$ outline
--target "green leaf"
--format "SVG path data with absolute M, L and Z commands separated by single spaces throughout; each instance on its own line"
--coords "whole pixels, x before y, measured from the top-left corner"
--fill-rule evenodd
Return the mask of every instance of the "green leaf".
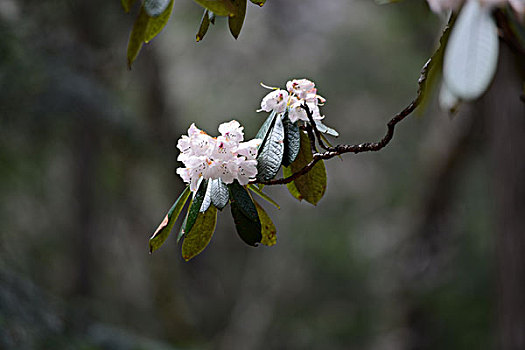
M 191 230 L 185 236 L 182 246 L 182 256 L 184 260 L 188 261 L 203 251 L 207 246 L 211 240 L 216 226 L 217 212 L 216 208 L 211 205 L 206 212 L 198 214 L 196 221 Z
M 142 47 L 143 43 L 147 43 L 161 31 L 168 21 L 172 11 L 173 5 L 173 0 L 170 0 L 169 5 L 161 15 L 157 17 L 149 17 L 143 5 L 141 8 L 137 18 L 135 21 L 129 38 L 127 52 L 127 58 L 128 68 L 130 69 L 138 54 Z
M 235 14 L 229 16 L 228 21 L 230 31 L 234 38 L 237 39 L 241 31 L 245 17 L 246 11 L 247 0 L 232 0 L 236 8 Z
M 157 17 L 161 15 L 167 8 L 169 5 L 171 1 L 169 0 L 145 0 L 144 3 L 144 8 L 147 14 L 151 17 Z
M 211 202 L 217 209 L 221 210 L 228 204 L 229 198 L 229 191 L 227 186 L 219 179 L 210 180 L 211 192 Z
M 256 194 L 273 205 L 278 209 L 280 209 L 280 206 L 270 197 L 266 194 L 260 189 L 256 186 L 254 184 L 250 184 L 246 187 Z
M 138 55 L 139 52 L 142 47 L 149 20 L 149 17 L 142 6 L 132 28 L 129 39 L 128 43 L 127 52 L 127 57 L 128 67 L 130 70 L 132 64 Z
M 136 1 L 137 0 L 121 0 L 121 4 L 125 12 L 128 13 L 131 9 L 131 8 Z
M 197 191 L 194 195 L 190 208 L 189 207 L 186 223 L 184 227 L 184 233 L 189 233 L 192 228 L 196 220 L 204 199 L 207 188 L 207 180 L 203 179 Z
M 316 205 L 323 196 L 326 189 L 327 180 L 325 167 L 323 161 L 319 160 L 310 171 L 294 180 L 294 184 L 301 197 L 311 204 Z M 309 163 L 311 162 L 313 158 L 310 146 L 310 140 L 304 132 L 300 132 L 301 138 L 301 144 L 300 151 L 296 159 L 285 173 L 291 170 L 291 173 L 296 173 Z M 299 199 L 297 195 L 288 187 L 293 196 Z
M 473 100 L 481 96 L 487 89 L 494 76 L 496 70 L 499 50 L 498 31 L 495 21 L 492 16 L 490 7 L 484 6 L 478 1 L 467 1 L 459 14 L 449 39 L 444 57 L 443 70 L 444 81 L 452 94 L 463 100 Z
M 166 25 L 167 24 L 172 12 L 174 0 L 170 0 L 169 4 L 164 11 L 157 17 L 150 17 L 144 39 L 144 42 L 148 43 L 150 41 L 158 34 L 159 34 Z
M 272 112 L 265 121 L 257 133 L 255 138 L 263 140 L 260 146 L 259 145 L 259 149 L 261 149 L 265 142 L 267 138 L 272 125 L 274 124 L 274 120 L 276 116 L 277 115 L 275 111 L 272 111 Z
M 187 212 L 182 224 L 180 228 L 179 232 L 177 236 L 177 244 L 182 239 L 185 233 L 184 228 L 186 225 L 188 217 L 188 212 Z M 191 199 L 190 202 L 189 207 L 191 207 L 193 202 Z
M 265 4 L 266 0 L 250 0 L 252 3 L 257 5 L 261 7 Z
M 210 23 L 209 13 L 208 10 L 205 10 L 201 20 L 200 26 L 197 34 L 196 35 L 196 41 L 198 42 L 202 40 L 207 32 L 209 27 Z
M 236 8 L 232 1 L 233 0 L 194 0 L 194 2 L 220 16 L 228 16 L 231 14 L 235 14 Z
M 284 143 L 284 151 L 282 163 L 283 166 L 289 166 L 296 158 L 300 148 L 300 139 L 299 128 L 296 123 L 292 123 L 288 117 L 288 113 L 284 113 L 283 124 L 285 134 Z
M 266 181 L 275 177 L 281 165 L 284 152 L 284 130 L 281 118 L 277 117 L 271 130 L 268 135 L 263 147 L 259 151 L 257 159 L 257 172 L 256 179 L 260 181 Z
M 149 240 L 150 253 L 158 249 L 165 241 L 169 235 L 179 215 L 188 199 L 191 192 L 188 185 L 184 190 L 170 209 L 165 217 L 163 221 L 156 230 Z
M 277 240 L 276 233 L 276 229 L 271 219 L 262 207 L 255 201 L 254 202 L 260 219 L 261 225 L 261 234 L 262 236 L 261 243 L 267 246 L 271 246 L 276 244 Z
M 237 232 L 242 240 L 248 245 L 255 246 L 262 240 L 261 228 L 261 224 L 256 207 L 252 199 L 246 189 L 235 181 L 227 187 L 230 189 L 231 207 L 231 212 L 236 226 Z
M 293 196 L 300 201 L 303 199 L 303 196 L 301 195 L 294 182 L 293 181 L 286 184 L 286 185 L 289 191 L 292 195 Z M 283 167 L 283 177 L 286 178 L 292 175 L 293 174 L 292 170 L 288 167 Z

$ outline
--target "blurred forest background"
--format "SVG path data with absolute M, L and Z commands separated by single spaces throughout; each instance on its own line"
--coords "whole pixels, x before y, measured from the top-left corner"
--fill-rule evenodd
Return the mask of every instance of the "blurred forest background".
M 518 99 L 520 88 L 511 57 L 502 45 L 501 64 L 494 85 L 480 102 L 463 106 L 454 119 L 439 111 L 433 97 L 424 112 L 410 117 L 399 126 L 392 144 L 379 153 L 348 155 L 327 162 L 328 191 L 317 207 L 295 201 L 284 187 L 267 188 L 283 209 L 265 207 L 279 229 L 277 246 L 250 248 L 238 239 L 228 209 L 218 217 L 218 226 L 210 246 L 195 259 L 185 264 L 173 237 L 157 253 L 148 256 L 148 239 L 184 186 L 176 174 L 176 141 L 192 122 L 212 133 L 221 122 L 237 119 L 244 124 L 247 137 L 251 139 L 266 116 L 255 112 L 267 91 L 258 82 L 280 87 L 291 78 L 311 78 L 328 101 L 323 109 L 328 124 L 340 131 L 340 144 L 377 140 L 384 134 L 386 122 L 414 97 L 420 68 L 434 50 L 442 24 L 422 0 L 382 6 L 368 0 L 269 0 L 262 9 L 250 4 L 243 30 L 237 42 L 229 34 L 226 21 L 220 17 L 201 43 L 194 40 L 203 10 L 190 0 L 177 0 L 169 25 L 153 42 L 145 46 L 130 72 L 126 67 L 126 41 L 137 11 L 125 15 L 118 0 L 65 1 L 0 0 L 0 349 L 460 349 L 525 348 L 524 258 L 524 106 Z

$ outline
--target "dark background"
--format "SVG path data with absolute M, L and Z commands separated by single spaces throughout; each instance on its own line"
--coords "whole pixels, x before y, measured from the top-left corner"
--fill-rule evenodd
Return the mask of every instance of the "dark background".
M 258 82 L 282 87 L 288 79 L 305 77 L 314 80 L 327 102 L 323 109 L 327 124 L 340 131 L 340 144 L 378 140 L 384 134 L 386 122 L 415 96 L 420 68 L 434 50 L 442 24 L 422 0 L 382 6 L 370 1 L 271 0 L 262 8 L 249 4 L 246 23 L 237 42 L 228 32 L 226 20 L 220 17 L 201 43 L 194 40 L 203 9 L 189 0 L 177 0 L 168 27 L 143 49 L 131 71 L 126 70 L 126 43 L 137 9 L 125 15 L 118 1 L 66 1 L 2 0 L 0 10 L 0 349 L 460 349 L 525 348 L 525 273 L 524 104 L 519 101 L 520 86 L 510 53 L 502 46 L 499 71 L 490 91 L 478 102 L 464 105 L 454 118 L 439 111 L 434 96 L 423 110 L 401 123 L 391 144 L 380 153 L 343 156 L 327 161 L 328 191 L 317 207 L 295 201 L 284 187 L 267 188 L 283 209 L 265 206 L 278 228 L 278 245 L 251 249 L 238 239 L 228 209 L 219 214 L 218 226 L 209 248 L 186 264 L 172 236 L 157 253 L 148 256 L 148 239 L 184 186 L 176 173 L 176 141 L 192 122 L 214 135 L 220 122 L 236 119 L 245 125 L 246 138 L 252 138 L 266 115 L 255 112 L 267 91 Z

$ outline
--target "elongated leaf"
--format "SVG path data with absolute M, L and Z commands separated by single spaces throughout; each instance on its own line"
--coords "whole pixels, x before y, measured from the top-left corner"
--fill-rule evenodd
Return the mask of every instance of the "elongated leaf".
M 235 182 L 227 187 L 230 189 L 231 206 L 231 211 L 236 227 L 237 232 L 242 240 L 248 245 L 255 246 L 262 240 L 261 225 L 257 210 L 250 196 L 244 187 Z
M 125 12 L 128 13 L 131 9 L 133 5 L 136 1 L 137 0 L 121 0 L 121 4 Z
M 277 115 L 275 111 L 272 111 L 272 112 L 265 121 L 257 133 L 255 138 L 263 140 L 259 147 L 260 150 L 263 147 L 266 140 L 268 136 L 270 130 L 274 123 L 274 119 L 275 119 Z
M 461 99 L 468 100 L 476 99 L 487 90 L 496 70 L 499 49 L 497 27 L 491 13 L 491 8 L 487 6 L 482 6 L 479 1 L 467 1 L 459 15 L 450 35 L 444 58 L 443 72 L 446 85 L 454 95 Z
M 228 204 L 229 198 L 229 191 L 227 186 L 219 179 L 210 180 L 211 184 L 211 202 L 217 209 L 221 210 Z
M 196 35 L 196 41 L 198 42 L 202 40 L 207 32 L 209 27 L 210 23 L 209 13 L 208 10 L 205 10 L 202 18 L 198 32 Z
M 229 16 L 228 21 L 230 31 L 234 38 L 237 39 L 241 31 L 244 22 L 246 11 L 247 0 L 232 0 L 236 8 L 235 14 Z
M 205 213 L 199 213 L 194 225 L 190 231 L 185 236 L 182 246 L 182 253 L 183 259 L 187 261 L 199 254 L 205 249 L 211 240 L 215 229 L 217 216 L 217 209 L 211 205 Z
M 177 236 L 177 244 L 182 239 L 185 233 L 184 228 L 186 225 L 188 217 L 188 213 L 186 213 L 186 216 L 185 216 L 182 224 L 180 228 L 179 232 Z M 191 199 L 190 202 L 189 207 L 191 207 L 193 202 Z
M 157 17 L 150 17 L 142 5 L 137 18 L 135 21 L 129 38 L 127 52 L 127 59 L 128 67 L 130 70 L 132 64 L 138 55 L 142 47 L 143 43 L 147 43 L 157 35 L 164 27 L 167 23 L 171 14 L 173 6 L 173 0 L 170 0 L 169 5 L 161 15 Z
M 142 47 L 149 20 L 149 18 L 143 7 L 142 7 L 139 12 L 137 19 L 135 21 L 131 31 L 128 43 L 127 52 L 127 58 L 128 68 L 131 69 L 131 65 L 138 55 L 139 52 Z
M 325 167 L 322 160 L 315 164 L 315 165 L 310 171 L 294 180 L 294 189 L 291 184 L 288 188 L 292 195 L 300 200 L 301 198 L 314 205 L 316 205 L 325 193 L 327 180 Z M 286 167 L 283 171 L 285 175 L 288 173 L 296 173 L 309 163 L 313 158 L 310 146 L 310 141 L 304 132 L 300 132 L 301 138 L 301 144 L 300 151 L 295 161 L 291 165 L 288 170 Z M 296 189 L 300 196 L 293 192 Z
M 334 129 L 327 126 L 320 121 L 319 120 L 315 120 L 316 128 L 322 133 L 326 134 L 336 137 L 340 136 L 339 135 L 339 133 Z
M 147 14 L 151 17 L 155 17 L 159 16 L 166 10 L 169 5 L 171 1 L 169 0 L 145 0 L 144 3 L 144 8 Z
M 174 0 L 170 0 L 168 5 L 164 11 L 157 17 L 150 17 L 147 28 L 144 38 L 144 42 L 147 43 L 152 40 L 155 36 L 161 32 L 168 22 L 172 12 Z
M 258 219 L 257 211 L 254 204 L 252 199 L 245 187 L 241 185 L 236 181 L 232 182 L 234 183 L 228 185 L 230 193 L 231 202 L 236 204 L 249 219 L 253 221 L 257 221 Z
M 293 181 L 286 184 L 286 185 L 290 193 L 293 196 L 300 201 L 303 199 L 303 196 L 301 195 L 294 182 Z M 290 167 L 283 167 L 283 177 L 285 178 L 291 176 L 293 173 Z
M 296 123 L 292 123 L 288 117 L 286 112 L 283 119 L 283 125 L 285 134 L 284 143 L 284 151 L 282 163 L 283 166 L 289 166 L 296 158 L 300 148 L 300 139 L 299 128 Z
M 165 241 L 169 235 L 179 215 L 188 199 L 191 192 L 188 185 L 184 190 L 170 209 L 162 222 L 156 230 L 149 240 L 150 253 L 158 249 Z
M 257 209 L 261 224 L 261 232 L 262 238 L 261 243 L 267 246 L 271 246 L 276 244 L 277 240 L 276 233 L 276 229 L 271 219 L 262 207 L 255 201 L 254 202 Z
M 202 180 L 200 185 L 198 189 L 193 198 L 190 208 L 189 208 L 185 226 L 184 227 L 184 233 L 189 233 L 192 228 L 196 220 L 204 199 L 207 188 L 207 180 Z
M 280 117 L 276 117 L 272 128 L 268 135 L 263 147 L 259 151 L 257 159 L 257 170 L 258 172 L 256 176 L 257 180 L 267 181 L 275 177 L 281 165 L 284 152 L 284 130 L 281 118 Z
M 246 187 L 256 194 L 273 205 L 278 209 L 280 209 L 280 207 L 277 202 L 276 202 L 270 197 L 266 194 L 260 189 L 256 186 L 252 184 L 250 184 Z
M 266 0 L 250 0 L 252 3 L 257 5 L 261 7 L 265 4 Z
M 201 206 L 199 210 L 201 212 L 205 212 L 210 207 L 211 203 L 211 196 L 212 184 L 212 180 L 208 180 L 207 187 L 206 185 L 206 190 Z
M 203 7 L 220 16 L 228 16 L 236 12 L 236 8 L 231 0 L 193 0 L 198 4 Z

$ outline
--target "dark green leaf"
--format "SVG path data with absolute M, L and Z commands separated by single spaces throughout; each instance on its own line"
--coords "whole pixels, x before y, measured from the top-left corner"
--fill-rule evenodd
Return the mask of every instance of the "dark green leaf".
M 143 7 L 141 7 L 137 18 L 135 21 L 131 31 L 128 43 L 127 52 L 127 62 L 130 69 L 133 62 L 136 58 L 143 44 L 145 35 L 147 29 L 149 18 Z
M 179 215 L 188 199 L 191 192 L 188 185 L 184 190 L 168 212 L 163 221 L 149 240 L 150 253 L 158 249 L 165 241 L 169 235 Z
M 197 42 L 203 39 L 208 30 L 210 22 L 208 10 L 205 10 L 201 20 L 200 26 L 197 34 L 196 35 L 196 40 Z
M 184 228 L 186 225 L 188 217 L 188 212 L 187 212 L 182 224 L 180 228 L 179 232 L 177 236 L 177 243 L 182 239 L 185 233 Z M 190 202 L 189 207 L 191 207 L 193 202 L 191 199 Z
M 172 12 L 174 0 L 170 0 L 168 5 L 164 11 L 157 17 L 150 17 L 147 28 L 144 38 L 144 42 L 148 43 L 150 41 L 158 34 L 159 34 L 166 25 L 167 24 Z
M 281 165 L 284 151 L 284 131 L 282 121 L 280 117 L 277 117 L 271 130 L 263 147 L 259 150 L 259 154 L 257 158 L 257 174 L 256 179 L 261 181 L 266 181 L 275 177 Z
M 289 166 L 296 158 L 300 148 L 300 139 L 299 128 L 296 123 L 292 123 L 288 117 L 288 113 L 284 113 L 283 124 L 285 136 L 284 141 L 284 151 L 282 163 L 283 166 Z
M 232 1 L 233 0 L 193 0 L 201 6 L 211 11 L 217 15 L 222 16 L 228 16 L 236 12 L 236 8 Z
M 259 196 L 273 205 L 278 209 L 280 209 L 280 207 L 273 199 L 263 192 L 262 191 L 262 190 L 253 184 L 249 184 L 248 186 L 247 184 L 248 189 L 255 193 Z
M 144 3 L 144 8 L 147 14 L 151 17 L 155 17 L 159 16 L 166 10 L 170 3 L 170 0 L 145 0 Z
M 230 31 L 234 38 L 237 39 L 241 31 L 245 17 L 246 10 L 247 0 L 232 0 L 236 8 L 235 14 L 229 16 L 228 21 Z
M 231 206 L 231 212 L 233 217 L 237 232 L 241 239 L 247 244 L 252 246 L 256 246 L 262 239 L 261 228 L 261 224 L 258 219 L 256 222 L 248 218 L 238 206 L 232 202 Z
M 131 9 L 131 8 L 136 1 L 137 0 L 121 0 L 121 4 L 125 12 L 128 13 Z
M 185 236 L 182 246 L 182 257 L 187 261 L 199 254 L 207 247 L 213 235 L 216 225 L 217 211 L 215 207 L 211 206 L 205 213 L 198 213 L 198 216 L 191 230 Z
M 262 125 L 257 134 L 255 138 L 263 140 L 260 146 L 259 147 L 260 150 L 264 144 L 266 140 L 272 125 L 274 124 L 274 120 L 276 116 L 276 112 L 272 110 L 272 112 L 265 121 Z
M 256 208 L 251 197 L 245 187 L 241 185 L 236 181 L 232 182 L 234 183 L 228 185 L 229 190 L 230 192 L 230 196 L 232 204 L 234 203 L 242 210 L 245 215 L 253 221 L 258 221 L 258 217 Z
M 265 4 L 266 0 L 249 0 L 253 3 L 261 7 Z
M 276 229 L 271 219 L 262 207 L 255 201 L 254 202 L 257 209 L 261 224 L 261 234 L 262 236 L 261 243 L 267 246 L 271 246 L 275 244 L 277 240 L 276 235 Z
M 235 181 L 235 182 L 227 186 L 230 190 L 231 206 L 231 212 L 239 235 L 242 240 L 249 245 L 254 246 L 261 241 L 262 237 L 261 232 L 261 222 L 260 222 L 257 210 L 253 201 L 246 189 Z
M 308 202 L 314 205 L 322 198 L 325 192 L 327 180 L 325 167 L 322 160 L 316 163 L 310 171 L 294 180 L 294 184 L 300 196 Z M 284 172 L 296 173 L 313 160 L 313 157 L 311 152 L 310 141 L 306 134 L 304 132 L 300 132 L 301 138 L 301 144 L 300 151 L 295 161 L 291 165 L 289 169 Z M 291 191 L 289 186 L 290 192 L 297 198 L 299 197 Z
M 219 179 L 210 180 L 211 192 L 211 202 L 217 209 L 221 210 L 228 204 L 229 198 L 229 191 L 227 186 Z
M 193 198 L 190 208 L 189 207 L 186 223 L 184 227 L 184 233 L 189 233 L 192 228 L 196 220 L 204 199 L 207 188 L 207 180 L 202 180 L 200 185 L 198 189 Z

